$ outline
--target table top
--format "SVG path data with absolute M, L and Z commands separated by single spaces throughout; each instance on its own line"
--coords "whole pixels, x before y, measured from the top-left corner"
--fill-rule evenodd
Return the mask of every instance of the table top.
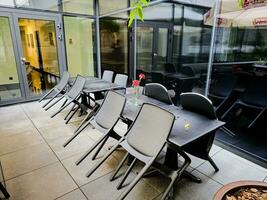
M 172 73 L 158 70 L 157 71 L 153 71 L 151 72 L 161 73 L 162 75 L 167 77 L 170 78 L 182 80 L 192 79 L 196 79 L 199 78 L 199 77 L 195 75 L 193 76 L 182 73 Z
M 85 76 L 84 78 L 86 79 L 86 83 L 93 82 L 102 81 L 102 79 L 96 77 L 90 76 Z M 69 83 L 71 86 L 74 82 L 76 78 L 77 77 L 72 77 L 69 79 Z
M 119 89 L 123 89 L 125 88 L 117 84 L 113 83 L 100 79 L 101 80 L 95 80 L 89 81 L 91 80 L 86 80 L 86 82 L 84 86 L 83 92 L 88 93 L 97 92 L 101 92 L 110 90 Z
M 126 94 L 127 100 L 125 108 L 123 112 L 123 116 L 133 121 L 137 114 L 143 103 L 150 103 L 158 106 L 165 109 L 174 114 L 176 118 L 170 135 L 167 141 L 177 146 L 178 147 L 182 147 L 203 136 L 211 132 L 216 130 L 225 124 L 224 122 L 217 120 L 211 120 L 204 116 L 199 114 L 182 109 L 182 107 L 178 107 L 173 105 L 169 105 L 165 103 L 149 97 L 141 95 L 137 103 L 135 102 L 132 94 Z

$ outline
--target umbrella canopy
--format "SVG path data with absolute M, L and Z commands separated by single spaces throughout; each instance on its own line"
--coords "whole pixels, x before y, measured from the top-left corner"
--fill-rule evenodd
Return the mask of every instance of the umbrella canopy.
M 252 0 L 254 1 L 244 0 L 242 4 L 243 5 L 240 5 L 239 0 L 221 0 L 220 5 L 220 10 L 218 15 L 217 16 L 217 25 L 221 27 L 258 27 L 267 26 L 267 0 Z M 204 24 L 208 25 L 212 25 L 213 18 L 214 14 L 214 8 L 211 8 L 204 16 Z

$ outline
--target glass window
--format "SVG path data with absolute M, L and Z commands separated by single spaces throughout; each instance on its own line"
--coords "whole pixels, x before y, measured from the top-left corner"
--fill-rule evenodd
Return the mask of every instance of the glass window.
M 36 9 L 49 10 L 58 11 L 58 0 L 44 0 L 46 1 L 42 0 L 16 0 L 16 5 L 19 7 L 33 8 Z
M 14 0 L 0 0 L 0 5 L 9 6 L 14 6 Z
M 21 94 L 19 81 L 18 77 L 17 70 L 14 53 L 13 45 L 12 41 L 10 28 L 9 23 L 9 19 L 6 17 L 0 17 L 0 71 L 0 102 L 3 101 L 9 100 L 15 98 L 21 97 Z
M 180 26 L 174 26 L 173 35 L 173 62 L 178 63 L 179 55 L 180 57 L 180 53 L 181 49 L 180 51 L 181 35 L 182 27 Z
M 102 68 L 103 70 L 108 69 L 112 70 L 118 73 L 128 73 L 128 32 L 127 21 L 125 20 L 117 20 L 105 19 L 101 19 L 100 22 L 100 27 L 101 49 L 101 54 Z
M 193 26 L 200 26 L 202 25 L 205 11 L 202 9 L 190 7 L 185 6 L 184 9 L 185 9 L 184 12 L 184 16 L 186 24 L 186 25 Z
M 183 15 L 183 7 L 184 6 L 180 5 L 175 4 L 174 15 L 174 22 L 177 24 L 181 24 Z
M 194 63 L 198 62 L 198 60 L 200 52 L 201 44 L 200 45 L 201 35 L 201 29 L 200 27 L 184 26 L 183 37 L 182 50 L 183 62 L 188 63 Z
M 99 0 L 99 7 L 100 15 L 103 14 L 109 13 L 117 10 L 122 9 L 128 8 L 128 1 L 126 0 Z
M 93 0 L 64 0 L 62 1 L 63 7 L 63 11 L 66 12 L 76 13 L 83 14 L 93 15 L 94 13 L 94 5 Z
M 64 16 L 65 43 L 66 44 L 67 58 L 68 70 L 73 77 L 79 74 L 86 76 L 93 76 L 97 73 L 95 72 L 94 53 L 94 20 L 86 18 L 78 17 L 70 17 Z
M 148 20 L 156 20 L 167 21 L 171 21 L 173 16 L 172 15 L 172 4 L 164 3 L 162 3 L 157 5 L 148 7 L 144 7 L 143 12 L 145 21 Z

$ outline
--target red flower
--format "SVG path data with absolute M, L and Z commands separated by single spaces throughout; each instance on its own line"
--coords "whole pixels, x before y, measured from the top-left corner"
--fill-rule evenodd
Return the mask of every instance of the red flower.
M 137 87 L 139 86 L 139 81 L 137 80 L 133 80 L 132 85 L 132 86 Z
M 139 79 L 145 79 L 145 74 L 141 73 L 140 75 L 139 73 Z

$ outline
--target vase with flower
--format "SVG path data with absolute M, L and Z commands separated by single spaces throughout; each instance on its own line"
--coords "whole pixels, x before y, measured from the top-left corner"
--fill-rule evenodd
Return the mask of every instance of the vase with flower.
M 133 97 L 134 101 L 134 104 L 137 105 L 138 105 L 138 100 L 140 96 L 139 90 L 140 88 L 140 84 L 142 79 L 145 79 L 145 75 L 141 73 L 138 77 L 139 77 L 139 80 L 133 80 L 132 85 L 134 89 L 134 99 Z

